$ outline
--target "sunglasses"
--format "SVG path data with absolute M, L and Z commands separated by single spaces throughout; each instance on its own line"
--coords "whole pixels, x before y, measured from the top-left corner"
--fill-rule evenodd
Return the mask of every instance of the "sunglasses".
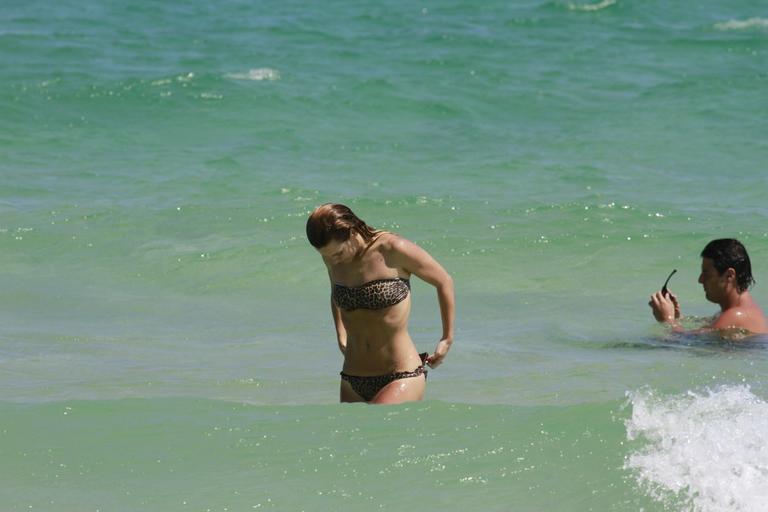
M 661 292 L 663 296 L 668 294 L 669 292 L 667 288 L 667 286 L 669 282 L 672 277 L 677 271 L 677 269 L 673 269 L 673 270 L 669 275 L 666 280 L 662 288 L 661 287 Z

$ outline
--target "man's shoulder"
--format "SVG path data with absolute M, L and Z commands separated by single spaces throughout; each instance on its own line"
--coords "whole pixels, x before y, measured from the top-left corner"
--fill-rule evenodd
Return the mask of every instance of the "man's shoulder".
M 712 327 L 718 329 L 745 329 L 754 332 L 764 332 L 768 326 L 768 321 L 760 308 L 755 305 L 747 307 L 734 307 L 722 312 L 715 320 Z

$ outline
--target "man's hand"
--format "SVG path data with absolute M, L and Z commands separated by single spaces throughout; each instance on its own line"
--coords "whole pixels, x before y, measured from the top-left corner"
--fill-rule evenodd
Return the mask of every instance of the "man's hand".
M 666 295 L 659 291 L 651 295 L 649 303 L 655 318 L 658 322 L 673 323 L 681 316 L 679 304 L 677 297 L 669 291 Z
M 681 311 L 678 299 L 678 297 L 670 291 L 668 291 L 667 294 L 668 298 L 673 302 L 675 309 L 675 319 L 680 319 L 682 315 L 681 316 Z

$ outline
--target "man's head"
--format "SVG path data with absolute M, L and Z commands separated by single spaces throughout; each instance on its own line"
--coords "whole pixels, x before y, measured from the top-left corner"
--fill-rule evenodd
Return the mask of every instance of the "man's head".
M 750 259 L 744 246 L 737 239 L 717 239 L 708 243 L 701 253 L 702 261 L 702 271 L 698 281 L 703 285 L 708 299 L 714 302 L 719 302 L 722 295 L 728 286 L 733 286 L 739 294 L 745 291 L 755 282 L 752 276 Z

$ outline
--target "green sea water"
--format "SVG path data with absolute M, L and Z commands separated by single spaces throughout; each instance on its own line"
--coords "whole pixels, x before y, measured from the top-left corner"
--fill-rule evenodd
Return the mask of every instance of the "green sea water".
M 0 498 L 5 510 L 392 510 L 411 505 L 428 510 L 762 510 L 768 479 L 765 341 L 738 344 L 668 335 L 651 317 L 646 301 L 673 268 L 679 269 L 670 286 L 680 297 L 684 313 L 700 319 L 716 312 L 697 283 L 700 250 L 711 238 L 738 237 L 751 252 L 757 302 L 768 306 L 767 122 L 768 16 L 762 1 L 700 2 L 693 5 L 626 1 L 404 2 L 352 5 L 336 2 L 101 2 L 67 0 L 56 3 L 9 1 L 0 6 Z M 426 402 L 386 408 L 337 405 L 340 364 L 329 313 L 327 275 L 303 234 L 306 217 L 316 204 L 343 201 L 371 225 L 400 233 L 428 250 L 453 274 L 457 291 L 456 342 L 445 365 L 430 373 Z M 434 289 L 414 281 L 411 332 L 419 350 L 432 350 L 441 330 Z

